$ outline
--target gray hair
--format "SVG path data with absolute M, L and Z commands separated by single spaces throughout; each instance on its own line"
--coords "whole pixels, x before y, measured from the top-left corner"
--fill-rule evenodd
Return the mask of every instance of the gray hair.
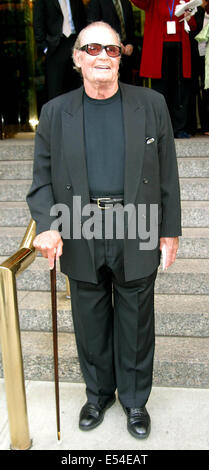
M 77 37 L 77 38 L 74 44 L 72 55 L 74 66 L 73 68 L 82 75 L 81 68 L 76 65 L 74 58 L 74 54 L 75 50 L 79 50 L 81 46 L 82 41 L 82 37 L 85 32 L 90 29 L 94 27 L 105 27 L 112 31 L 116 36 L 118 41 L 119 46 L 121 43 L 121 39 L 119 34 L 115 29 L 111 27 L 111 25 L 105 22 L 101 21 L 97 21 L 91 23 L 81 30 Z

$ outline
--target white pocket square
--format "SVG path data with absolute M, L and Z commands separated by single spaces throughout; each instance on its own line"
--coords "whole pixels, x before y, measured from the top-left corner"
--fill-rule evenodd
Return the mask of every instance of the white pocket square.
M 152 137 L 147 137 L 146 140 L 146 144 L 150 144 L 154 142 L 156 140 Z

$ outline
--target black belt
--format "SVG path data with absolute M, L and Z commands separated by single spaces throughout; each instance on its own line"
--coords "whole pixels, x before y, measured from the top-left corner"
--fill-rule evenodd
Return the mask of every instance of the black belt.
M 90 202 L 96 204 L 97 204 L 98 207 L 102 209 L 106 209 L 110 208 L 116 204 L 122 204 L 123 206 L 124 201 L 122 196 L 118 196 L 113 197 L 106 197 L 94 198 L 90 198 Z

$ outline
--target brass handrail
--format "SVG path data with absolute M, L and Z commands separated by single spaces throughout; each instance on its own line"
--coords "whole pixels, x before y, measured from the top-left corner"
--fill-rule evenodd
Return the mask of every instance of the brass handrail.
M 36 226 L 35 221 L 31 219 L 20 245 L 19 250 L 0 265 L 0 339 L 5 382 L 11 442 L 11 448 L 20 450 L 29 449 L 31 446 L 31 441 L 29 433 L 27 410 L 22 353 L 20 333 L 18 305 L 17 298 L 16 276 L 23 272 L 34 260 L 36 256 L 36 252 L 33 246 L 33 242 L 36 232 Z M 68 277 L 66 275 L 66 297 L 70 299 L 70 285 Z
M 10 431 L 11 444 L 11 448 L 20 450 L 29 449 L 31 446 L 31 441 L 29 433 L 27 410 L 22 353 L 20 333 L 19 318 L 17 298 L 16 277 L 28 267 L 35 259 L 36 253 L 33 247 L 33 240 L 35 236 L 35 221 L 31 220 L 18 250 L 15 254 L 10 257 L 0 265 L 0 337 L 5 383 Z

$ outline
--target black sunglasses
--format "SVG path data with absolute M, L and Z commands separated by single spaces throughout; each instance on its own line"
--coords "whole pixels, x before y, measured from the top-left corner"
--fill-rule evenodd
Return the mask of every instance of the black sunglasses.
M 121 54 L 121 47 L 116 45 L 103 45 L 96 43 L 90 43 L 92 44 L 87 44 L 79 48 L 79 50 L 84 51 L 93 56 L 97 56 L 98 55 L 105 49 L 106 52 L 108 56 L 113 57 L 119 57 Z

